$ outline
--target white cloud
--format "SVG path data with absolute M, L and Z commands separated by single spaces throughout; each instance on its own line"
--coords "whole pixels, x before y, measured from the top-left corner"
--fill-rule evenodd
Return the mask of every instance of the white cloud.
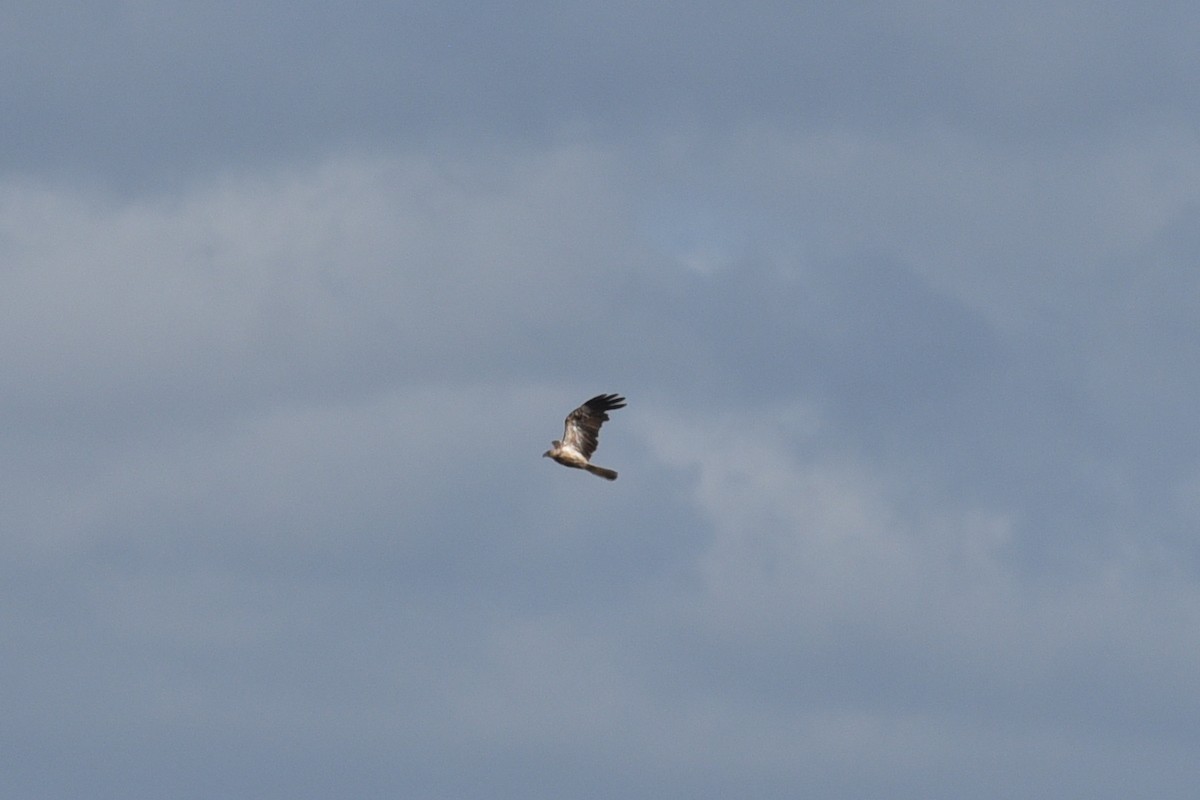
M 1200 703 L 1200 683 L 1190 673 L 1200 651 L 1187 631 L 1200 622 L 1200 592 L 1186 574 L 1165 570 L 1149 544 L 1114 550 L 1076 566 L 1070 577 L 1049 579 L 1027 572 L 1009 549 L 1013 530 L 1021 524 L 1019 509 L 973 509 L 940 492 L 929 475 L 872 464 L 828 445 L 812 415 L 802 408 L 766 417 L 679 419 L 660 409 L 652 412 L 651 442 L 659 459 L 695 475 L 694 502 L 710 525 L 711 539 L 696 565 L 698 586 L 687 616 L 715 651 L 728 651 L 736 670 L 756 671 L 755 663 L 791 665 L 797 674 L 774 676 L 781 686 L 813 703 L 822 692 L 841 693 L 838 663 L 851 658 L 841 669 L 891 687 L 892 699 L 867 704 L 863 712 L 879 725 L 893 725 L 908 712 L 902 696 L 936 694 L 944 724 L 973 717 L 979 734 L 989 736 L 1009 725 L 1037 730 L 1049 725 L 1070 729 L 1069 737 L 1087 738 L 1090 725 L 1115 733 L 1142 708 L 1148 725 L 1178 725 L 1169 696 L 1191 708 Z M 801 426 L 786 424 L 789 419 L 811 420 Z M 803 700 L 797 714 L 813 712 Z
M 630 265 L 631 246 L 606 234 L 623 213 L 610 190 L 603 156 L 579 147 L 485 167 L 399 159 L 337 159 L 309 171 L 207 184 L 176 200 L 87 198 L 65 191 L 10 184 L 3 191 L 3 301 L 4 367 L 42 401 L 84 388 L 93 396 L 121 392 L 124 385 L 151 392 L 165 379 L 203 390 L 215 383 L 276 381 L 353 366 L 369 372 L 374 359 L 428 370 L 433 357 L 474 365 L 508 337 L 538 335 L 570 320 L 598 319 L 608 287 Z M 598 270 L 606 280 L 582 279 Z

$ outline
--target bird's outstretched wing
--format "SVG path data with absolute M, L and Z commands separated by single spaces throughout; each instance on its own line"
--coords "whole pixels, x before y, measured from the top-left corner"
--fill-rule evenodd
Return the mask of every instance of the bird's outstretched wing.
M 625 399 L 617 394 L 602 394 L 592 398 L 571 412 L 565 419 L 565 428 L 562 443 L 563 448 L 571 448 L 582 454 L 586 460 L 590 458 L 598 446 L 598 435 L 601 425 L 609 419 L 607 411 L 623 408 L 626 404 Z

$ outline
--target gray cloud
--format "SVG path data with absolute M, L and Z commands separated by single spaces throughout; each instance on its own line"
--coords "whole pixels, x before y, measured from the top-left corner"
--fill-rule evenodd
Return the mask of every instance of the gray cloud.
M 612 140 L 702 130 L 731 130 L 748 120 L 807 130 L 895 130 L 897 126 L 939 124 L 1022 151 L 1030 140 L 1054 140 L 1066 146 L 1130 119 L 1193 122 L 1194 84 L 1186 72 L 1196 22 L 1186 6 L 1095 12 L 1082 6 L 1024 4 L 983 11 L 909 3 L 869 12 L 836 4 L 759 3 L 752 11 L 718 4 L 610 4 L 600 8 L 533 3 L 496 10 L 367 2 L 335 9 L 315 3 L 217 4 L 107 4 L 82 13 L 30 3 L 11 12 L 3 63 L 8 107 L 4 171 L 89 175 L 120 186 L 158 185 L 234 165 L 318 158 L 330 148 L 407 146 L 433 151 L 519 142 L 539 146 L 583 130 Z
M 1197 508 L 1194 231 L 1200 159 L 1191 130 L 1190 8 L 1100 12 L 1067 4 L 967 11 L 915 3 L 870 13 L 844 6 L 524 6 L 506 12 L 378 4 L 326 7 L 115 4 L 70 14 L 28 3 L 5 29 L 6 147 L 0 182 L 0 443 L 4 737 L 22 796 L 402 794 L 419 797 L 897 796 L 1190 797 L 1197 739 Z M 601 390 L 631 399 L 602 434 L 601 461 L 623 477 L 606 485 L 537 459 L 572 405 Z

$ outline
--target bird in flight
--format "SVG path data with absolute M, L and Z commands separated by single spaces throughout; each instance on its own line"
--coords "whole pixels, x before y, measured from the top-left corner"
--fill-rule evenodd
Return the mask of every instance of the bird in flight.
M 601 425 L 610 419 L 606 412 L 625 407 L 625 398 L 615 394 L 602 394 L 594 397 L 575 409 L 566 417 L 563 439 L 553 441 L 551 449 L 543 453 L 543 457 L 549 457 L 560 464 L 568 467 L 585 470 L 593 474 L 611 481 L 619 477 L 616 471 L 593 465 L 588 461 L 598 446 L 598 435 Z

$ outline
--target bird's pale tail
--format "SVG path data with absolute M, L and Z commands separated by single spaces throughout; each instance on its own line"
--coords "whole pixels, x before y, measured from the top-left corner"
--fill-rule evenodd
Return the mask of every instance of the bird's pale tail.
M 585 469 L 592 474 L 606 479 L 610 481 L 616 480 L 618 476 L 617 472 L 613 470 L 589 464 L 584 467 Z

